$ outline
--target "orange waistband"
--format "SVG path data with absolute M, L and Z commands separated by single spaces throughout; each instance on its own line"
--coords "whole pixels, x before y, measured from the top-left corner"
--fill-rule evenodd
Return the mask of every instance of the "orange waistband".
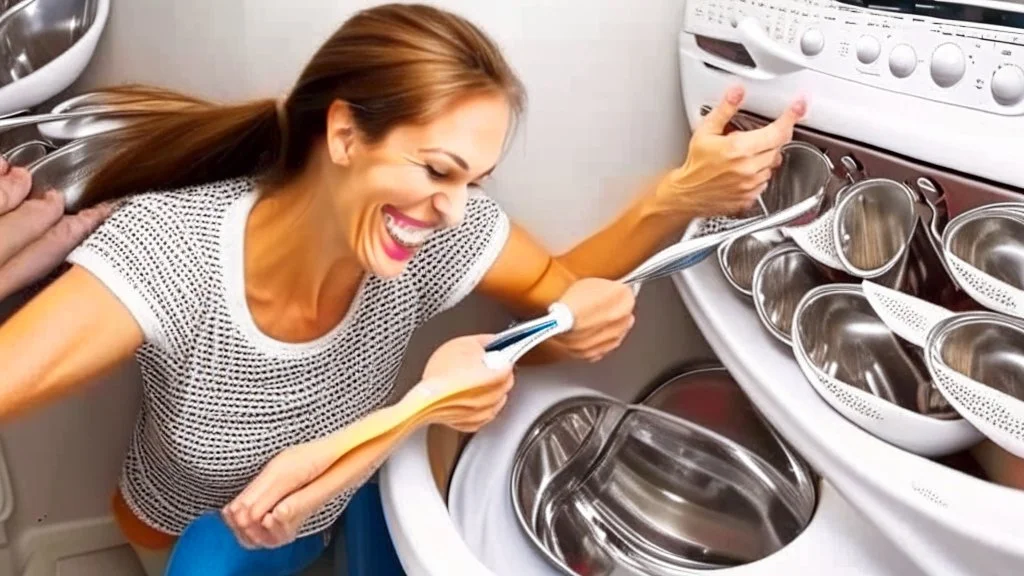
M 162 550 L 171 548 L 176 540 L 176 536 L 165 533 L 150 526 L 138 518 L 126 502 L 119 488 L 114 494 L 112 501 L 113 515 L 120 528 L 129 542 L 140 547 L 153 550 Z

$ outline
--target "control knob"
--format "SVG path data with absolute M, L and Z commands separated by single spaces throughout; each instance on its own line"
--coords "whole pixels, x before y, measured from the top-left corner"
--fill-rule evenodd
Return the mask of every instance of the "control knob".
M 1013 105 L 1019 103 L 1024 97 L 1024 70 L 1015 65 L 1010 64 L 999 67 L 993 74 L 991 81 L 991 90 L 993 97 L 999 104 L 1007 106 Z
M 856 44 L 856 54 L 859 61 L 864 64 L 870 64 L 878 59 L 881 52 L 881 46 L 878 40 L 872 36 L 865 35 L 860 37 Z
M 889 71 L 897 78 L 905 78 L 910 76 L 916 68 L 917 62 L 917 55 L 913 48 L 907 44 L 898 44 L 891 52 L 889 56 Z
M 815 28 L 812 28 L 805 31 L 800 40 L 800 47 L 802 52 L 808 56 L 814 56 L 820 54 L 824 48 L 825 39 L 821 31 Z
M 961 80 L 966 70 L 966 64 L 963 52 L 957 44 L 951 43 L 946 43 L 939 46 L 932 55 L 930 70 L 933 81 L 939 86 L 943 88 L 951 87 Z

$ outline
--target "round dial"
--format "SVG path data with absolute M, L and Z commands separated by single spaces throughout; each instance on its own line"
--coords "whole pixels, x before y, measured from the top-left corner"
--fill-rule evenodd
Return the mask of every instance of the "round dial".
M 939 86 L 945 88 L 951 87 L 961 80 L 965 72 L 966 64 L 963 52 L 957 44 L 951 43 L 946 43 L 939 46 L 932 55 L 930 70 L 933 81 Z
M 812 56 L 820 54 L 824 47 L 825 39 L 821 31 L 815 28 L 811 28 L 804 32 L 800 41 L 800 46 L 801 50 L 805 55 Z
M 1024 70 L 1015 65 L 1003 65 L 994 72 L 991 81 L 991 91 L 994 99 L 1001 105 L 1013 105 L 1019 103 L 1024 97 Z
M 915 51 L 910 45 L 904 44 L 899 44 L 890 52 L 889 59 L 889 70 L 896 78 L 905 78 L 911 75 L 916 68 L 917 62 L 917 56 Z
M 859 38 L 856 44 L 856 54 L 859 61 L 864 64 L 869 64 L 877 60 L 881 52 L 881 46 L 878 40 L 872 36 L 865 35 Z

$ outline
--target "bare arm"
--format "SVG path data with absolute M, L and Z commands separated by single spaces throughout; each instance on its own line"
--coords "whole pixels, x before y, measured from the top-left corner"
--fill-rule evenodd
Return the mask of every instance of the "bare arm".
M 0 326 L 0 364 L 3 368 L 0 378 L 0 418 L 7 418 L 65 395 L 106 373 L 131 356 L 143 342 L 142 330 L 124 305 L 97 279 L 84 269 L 74 266 Z

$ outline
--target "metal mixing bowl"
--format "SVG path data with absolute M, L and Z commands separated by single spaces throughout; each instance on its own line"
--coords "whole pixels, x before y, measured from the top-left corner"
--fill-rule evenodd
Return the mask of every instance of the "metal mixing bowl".
M 836 207 L 834 223 L 834 241 L 839 259 L 846 271 L 857 277 L 871 279 L 878 278 L 902 265 L 917 226 L 918 219 L 916 195 L 904 184 L 884 178 L 873 178 L 854 183 L 844 192 Z
M 562 573 L 609 576 L 623 574 L 677 575 L 749 563 L 766 557 L 795 539 L 810 522 L 816 501 L 815 481 L 807 467 L 764 421 L 723 368 L 687 372 L 662 386 L 642 405 L 625 405 L 609 399 L 573 398 L 553 406 L 535 421 L 517 452 L 512 475 L 512 504 L 528 537 Z
M 943 242 L 945 249 L 972 266 L 990 276 L 1020 290 L 1024 290 L 1024 217 L 1020 212 L 1001 208 L 976 210 L 952 220 L 944 233 Z
M 78 41 L 90 28 L 96 19 L 98 4 L 97 0 L 34 0 L 17 4 L 0 16 L 0 88 L 27 76 L 57 58 Z
M 792 345 L 791 335 L 793 316 L 800 301 L 807 292 L 818 286 L 845 279 L 835 272 L 820 265 L 793 243 L 787 242 L 770 251 L 758 264 L 753 275 L 752 292 L 756 311 L 762 323 L 772 335 L 787 345 Z
M 814 290 L 805 297 L 809 299 L 794 320 L 794 331 L 802 344 L 801 350 L 813 365 L 832 378 L 910 411 L 939 419 L 955 419 L 960 417 L 931 383 L 921 349 L 901 341 L 877 315 L 858 285 L 834 284 Z
M 28 166 L 28 170 L 32 175 L 33 193 L 40 193 L 50 189 L 56 190 L 64 194 L 66 210 L 73 212 L 77 210 L 80 198 L 90 178 L 117 149 L 117 139 L 103 134 L 89 138 L 78 140 L 53 152 Z
M 35 140 L 16 146 L 2 154 L 11 165 L 25 167 L 42 158 L 49 152 L 51 148 L 46 142 Z
M 973 380 L 1019 401 L 1024 401 L 1024 325 L 1021 321 L 991 312 L 970 312 L 941 322 L 933 329 L 937 332 L 929 336 L 929 348 L 945 366 Z M 1020 430 L 1021 437 L 1024 442 L 1024 430 Z
M 727 281 L 740 293 L 751 296 L 755 269 L 765 256 L 774 248 L 785 240 L 781 233 L 776 230 L 769 230 L 760 233 L 747 235 L 721 244 L 718 250 L 718 259 L 720 267 Z

